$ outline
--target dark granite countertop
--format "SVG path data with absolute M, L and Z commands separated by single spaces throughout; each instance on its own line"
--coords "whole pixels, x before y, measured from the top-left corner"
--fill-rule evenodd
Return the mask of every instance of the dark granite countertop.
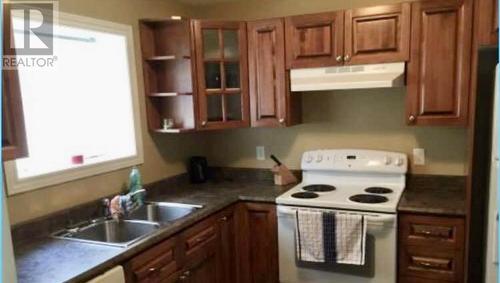
M 222 178 L 216 178 L 223 181 L 195 185 L 187 183 L 186 176 L 177 177 L 172 181 L 161 181 L 148 188 L 148 200 L 176 202 L 204 205 L 203 208 L 160 229 L 146 238 L 126 248 L 122 248 L 55 239 L 45 235 L 49 229 L 46 223 L 52 223 L 50 229 L 54 230 L 53 223 L 63 222 L 63 219 L 73 218 L 84 211 L 85 217 L 90 217 L 89 207 L 94 210 L 98 203 L 90 203 L 83 207 L 72 209 L 80 212 L 63 212 L 44 220 L 23 225 L 22 229 L 14 227 L 13 238 L 24 238 L 24 241 L 16 241 L 14 246 L 19 283 L 39 283 L 84 282 L 129 259 L 152 246 L 206 217 L 240 200 L 245 201 L 265 202 L 274 203 L 277 196 L 294 186 L 274 186 L 266 171 L 252 171 L 235 169 L 222 173 Z M 418 175 L 408 177 L 407 186 L 398 207 L 398 211 L 403 212 L 461 216 L 465 214 L 465 177 L 432 176 Z M 38 233 L 46 236 L 33 238 Z
M 211 182 L 199 185 L 192 185 L 185 182 L 170 185 L 161 189 L 156 188 L 153 193 L 148 196 L 149 200 L 176 202 L 204 205 L 204 207 L 170 225 L 164 226 L 150 236 L 126 248 L 121 248 L 56 239 L 45 236 L 37 240 L 21 243 L 15 245 L 15 253 L 18 277 L 19 283 L 47 283 L 70 282 L 84 282 L 118 264 L 122 263 L 142 251 L 150 247 L 219 210 L 240 200 L 262 202 L 275 202 L 276 197 L 292 187 L 294 185 L 284 186 L 274 186 L 271 181 L 240 181 Z
M 444 176 L 422 175 L 410 175 L 407 179 L 407 184 L 398 206 L 398 212 L 417 213 L 456 216 L 464 216 L 466 213 L 465 198 L 465 176 Z

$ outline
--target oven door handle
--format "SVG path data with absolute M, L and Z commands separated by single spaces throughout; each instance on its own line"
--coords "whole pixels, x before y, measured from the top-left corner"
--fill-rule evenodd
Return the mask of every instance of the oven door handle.
M 371 226 L 373 224 L 377 225 L 390 224 L 395 222 L 397 218 L 397 216 L 395 215 L 368 215 L 370 216 L 366 216 L 365 218 Z
M 361 215 L 365 215 L 365 218 L 370 225 L 377 225 L 390 224 L 395 222 L 398 216 L 394 215 L 370 214 L 360 213 Z M 283 215 L 291 215 L 295 216 L 297 209 L 298 208 L 294 208 L 283 206 L 278 206 L 278 218 L 280 214 Z

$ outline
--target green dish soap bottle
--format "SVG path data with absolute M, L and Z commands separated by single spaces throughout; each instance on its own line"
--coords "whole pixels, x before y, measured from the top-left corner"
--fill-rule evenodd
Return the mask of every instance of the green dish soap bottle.
M 144 204 L 145 192 L 133 194 L 137 191 L 143 189 L 141 177 L 139 170 L 136 166 L 134 166 L 131 171 L 129 178 L 129 189 L 128 187 L 129 192 L 132 196 L 132 202 L 138 206 L 142 206 Z

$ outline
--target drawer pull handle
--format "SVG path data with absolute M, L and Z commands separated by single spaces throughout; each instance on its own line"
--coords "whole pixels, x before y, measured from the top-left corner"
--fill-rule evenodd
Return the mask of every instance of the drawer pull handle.
M 429 269 L 446 270 L 450 270 L 452 264 L 451 260 L 447 259 L 437 259 L 427 258 L 417 257 L 413 257 L 412 260 L 414 265 L 424 268 Z
M 157 271 L 157 268 L 153 267 L 152 267 L 148 269 L 149 273 L 153 273 Z
M 210 233 L 210 235 L 206 235 L 199 237 L 195 239 L 195 242 L 200 243 L 204 242 L 204 241 L 208 240 L 211 235 Z

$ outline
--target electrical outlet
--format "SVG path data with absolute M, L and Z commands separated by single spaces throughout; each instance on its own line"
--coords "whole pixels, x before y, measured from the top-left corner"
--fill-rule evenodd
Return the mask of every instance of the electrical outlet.
M 421 148 L 414 148 L 413 151 L 413 164 L 416 165 L 425 165 L 425 149 Z
M 256 149 L 256 159 L 262 161 L 266 159 L 265 154 L 265 147 L 263 146 L 257 146 Z

